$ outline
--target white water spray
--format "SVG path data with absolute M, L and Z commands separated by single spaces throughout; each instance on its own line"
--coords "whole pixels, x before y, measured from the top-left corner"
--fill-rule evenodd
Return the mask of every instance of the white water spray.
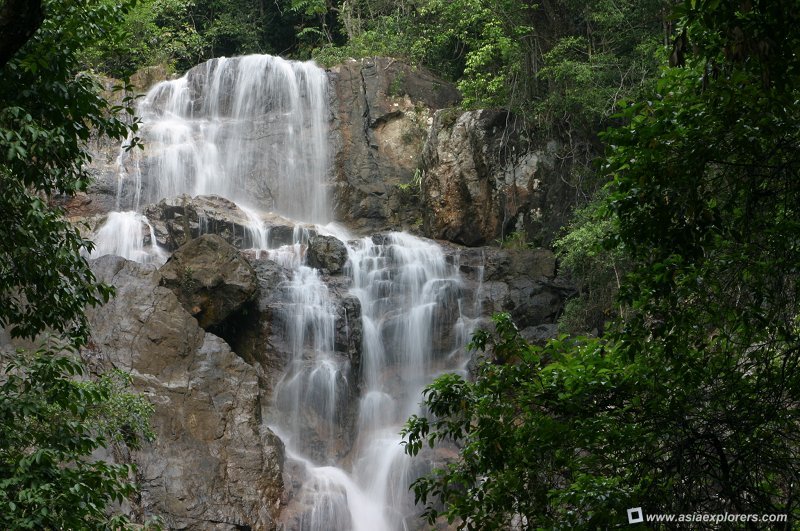
M 181 195 L 219 195 L 241 204 L 273 211 L 289 217 L 315 223 L 329 222 L 327 191 L 328 148 L 327 143 L 327 80 L 325 72 L 311 62 L 293 62 L 263 54 L 243 57 L 214 59 L 194 68 L 179 79 L 161 82 L 148 92 L 136 111 L 142 121 L 140 132 L 147 149 L 127 152 L 121 157 L 126 170 L 122 174 L 129 182 L 123 183 L 121 194 L 125 197 L 125 187 L 133 188 L 129 208 L 138 209 L 141 201 L 152 204 L 162 198 Z
M 95 248 L 90 255 L 90 259 L 109 254 L 121 256 L 127 259 L 143 263 L 163 264 L 167 258 L 166 254 L 157 246 L 154 229 L 145 216 L 132 211 L 110 212 L 105 222 L 96 234 L 94 240 Z

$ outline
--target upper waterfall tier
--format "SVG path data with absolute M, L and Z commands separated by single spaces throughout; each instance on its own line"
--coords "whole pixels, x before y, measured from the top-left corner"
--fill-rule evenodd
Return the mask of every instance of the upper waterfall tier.
M 138 115 L 142 121 L 140 135 L 147 149 L 122 153 L 118 207 L 138 209 L 142 205 L 182 194 L 216 194 L 244 204 L 306 221 L 323 223 L 330 220 L 326 185 L 329 162 L 327 132 L 329 119 L 327 78 L 324 71 L 311 62 L 296 62 L 265 55 L 214 59 L 192 69 L 179 79 L 162 82 L 152 88 L 138 106 Z

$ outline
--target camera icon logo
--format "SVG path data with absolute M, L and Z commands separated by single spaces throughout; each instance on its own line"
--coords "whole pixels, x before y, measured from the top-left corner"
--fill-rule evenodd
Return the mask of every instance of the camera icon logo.
M 643 512 L 641 507 L 634 507 L 636 508 L 631 508 L 627 510 L 628 520 L 630 524 L 640 523 L 644 521 Z

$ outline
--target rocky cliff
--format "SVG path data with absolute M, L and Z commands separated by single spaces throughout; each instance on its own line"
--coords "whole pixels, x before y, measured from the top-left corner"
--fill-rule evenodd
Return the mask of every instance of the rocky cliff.
M 566 170 L 557 156 L 559 145 L 555 141 L 542 143 L 528 137 L 518 118 L 505 111 L 481 110 L 464 112 L 453 109 L 436 111 L 425 145 L 421 162 L 421 206 L 423 214 L 423 231 L 426 236 L 455 242 L 470 246 L 489 245 L 506 240 L 510 236 L 524 243 L 548 244 L 563 223 L 571 205 L 569 198 L 571 191 L 563 177 Z
M 492 245 L 514 233 L 535 244 L 547 246 L 566 220 L 574 202 L 574 191 L 566 182 L 570 169 L 559 156 L 560 144 L 553 140 L 532 138 L 518 118 L 502 110 L 461 111 L 457 107 L 460 97 L 454 86 L 424 70 L 393 59 L 381 57 L 349 61 L 328 70 L 330 109 L 331 183 L 334 217 L 359 234 L 388 230 L 408 230 L 424 236 L 471 246 Z M 95 138 L 90 146 L 94 156 L 91 171 L 95 179 L 88 192 L 63 201 L 71 216 L 82 218 L 111 211 L 122 193 L 121 202 L 126 205 L 131 186 L 120 180 L 117 164 L 119 145 Z M 133 78 L 135 90 L 145 92 L 164 72 L 146 71 Z M 173 241 L 160 243 L 174 249 L 174 234 L 183 228 L 175 223 L 161 231 L 166 240 L 168 228 Z M 158 207 L 168 215 L 181 206 L 173 197 Z M 162 212 L 153 212 L 156 217 L 165 218 Z
M 155 268 L 108 255 L 92 263 L 98 280 L 117 286 L 117 294 L 107 305 L 87 312 L 93 329 L 90 346 L 83 354 L 99 369 L 119 368 L 131 372 L 136 389 L 147 397 L 156 408 L 153 423 L 156 441 L 129 457 L 138 466 L 137 479 L 142 489 L 141 505 L 135 513 L 160 515 L 169 529 L 274 529 L 282 492 L 283 445 L 267 426 L 262 414 L 265 399 L 257 370 L 232 351 L 224 340 L 202 329 L 171 290 L 162 286 L 163 276 Z
M 294 529 L 315 510 L 301 494 L 302 467 L 285 457 L 284 445 L 271 429 L 284 404 L 274 394 L 293 363 L 300 378 L 313 354 L 293 345 L 293 277 L 300 261 L 315 269 L 331 301 L 326 308 L 334 317 L 329 362 L 338 368 L 330 385 L 336 388 L 335 428 L 322 417 L 331 413 L 310 408 L 293 421 L 309 458 L 322 463 L 346 463 L 353 459 L 359 395 L 364 391 L 363 346 L 371 330 L 362 326 L 363 307 L 353 291 L 351 251 L 357 244 L 277 215 L 261 216 L 261 232 L 254 232 L 252 215 L 224 197 L 180 195 L 142 207 L 141 236 L 171 258 L 163 265 L 143 265 L 107 255 L 92 262 L 98 279 L 117 286 L 117 296 L 105 306 L 88 312 L 93 328 L 91 347 L 84 353 L 98 370 L 116 367 L 132 372 L 135 387 L 157 405 L 153 423 L 159 439 L 128 458 L 138 464 L 143 494 L 132 514 L 160 514 L 171 529 Z M 528 240 L 548 241 L 563 216 L 566 195 L 554 144 L 533 142 L 509 113 L 488 110 L 465 112 L 453 108 L 460 98 L 454 87 L 424 71 L 385 57 L 346 62 L 329 71 L 331 178 L 334 217 L 355 237 L 367 235 L 376 246 L 388 242 L 387 231 L 406 230 L 438 240 L 447 265 L 458 274 L 431 318 L 445 324 L 432 339 L 437 357 L 453 357 L 457 331 L 488 325 L 492 312 L 509 311 L 528 339 L 539 342 L 555 335 L 555 323 L 571 287 L 557 277 L 555 258 L 550 250 L 529 248 Z M 89 192 L 65 203 L 71 216 L 101 227 L 120 189 L 115 161 L 118 147 L 97 140 L 93 172 L 97 179 Z M 514 249 L 497 247 L 511 233 L 524 234 Z M 373 281 L 387 283 L 401 274 L 389 268 Z M 386 301 L 403 298 L 387 286 Z M 391 251 L 373 258 L 392 262 Z M 396 374 L 379 375 L 391 386 Z M 273 251 L 253 251 L 263 245 Z
M 435 111 L 456 105 L 461 97 L 452 85 L 436 78 L 423 69 L 414 69 L 403 63 L 389 58 L 373 58 L 358 61 L 352 60 L 333 68 L 330 73 L 333 119 L 331 132 L 334 149 L 334 206 L 336 217 L 356 229 L 371 231 L 394 229 L 407 229 L 419 224 L 420 206 L 407 192 L 419 175 L 422 151 Z

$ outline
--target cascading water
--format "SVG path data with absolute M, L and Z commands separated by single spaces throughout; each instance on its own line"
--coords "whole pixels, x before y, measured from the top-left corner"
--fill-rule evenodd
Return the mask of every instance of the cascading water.
M 110 212 L 105 222 L 95 235 L 95 248 L 89 256 L 94 258 L 109 254 L 121 256 L 127 259 L 143 263 L 153 263 L 162 264 L 166 259 L 166 255 L 157 245 L 153 245 L 156 239 L 153 228 L 145 216 L 134 211 Z
M 138 210 L 140 202 L 153 203 L 162 198 L 181 195 L 218 195 L 249 206 L 274 211 L 292 218 L 314 223 L 330 221 L 327 194 L 327 81 L 325 72 L 312 63 L 290 62 L 273 56 L 255 55 L 236 58 L 218 58 L 194 68 L 181 78 L 156 85 L 138 106 L 137 113 L 142 122 L 140 133 L 148 148 L 143 151 L 133 150 L 121 162 L 132 169 L 125 173 L 130 182 L 122 185 L 121 195 L 126 196 L 126 187 L 133 187 L 128 207 Z
M 146 204 L 181 194 L 217 194 L 238 203 L 249 223 L 248 240 L 257 251 L 256 257 L 267 257 L 291 272 L 291 278 L 282 285 L 283 309 L 277 317 L 287 341 L 286 368 L 275 384 L 271 416 L 274 430 L 284 441 L 302 483 L 293 495 L 295 517 L 286 527 L 307 530 L 353 529 L 374 531 L 414 528 L 417 511 L 407 488 L 420 471 L 403 452 L 398 431 L 407 417 L 419 412 L 420 392 L 436 373 L 463 365 L 463 348 L 471 323 L 463 313 L 463 291 L 457 265 L 448 262 L 438 245 L 400 232 L 356 240 L 330 224 L 328 199 L 327 84 L 326 73 L 311 63 L 291 62 L 268 56 L 247 57 L 212 60 L 189 71 L 184 77 L 156 85 L 138 107 L 145 151 L 121 154 L 118 205 L 135 211 L 113 214 L 97 238 L 103 242 L 95 254 L 110 252 L 143 262 L 149 259 L 139 246 L 116 239 L 137 237 L 130 225 L 135 220 L 141 234 L 142 216 L 134 212 Z M 360 302 L 363 338 L 358 365 L 336 352 L 337 309 L 323 274 L 305 264 L 305 252 L 311 233 L 307 225 L 296 224 L 292 244 L 273 247 L 259 212 L 269 210 L 313 225 L 316 234 L 331 234 L 347 243 L 350 292 Z M 354 416 L 345 419 L 355 403 Z
M 436 245 L 402 233 L 391 233 L 379 245 L 369 238 L 363 239 L 357 247 L 351 248 L 349 266 L 353 282 L 353 291 L 361 302 L 364 333 L 363 368 L 364 393 L 360 401 L 357 456 L 354 462 L 354 478 L 382 507 L 392 528 L 401 529 L 412 527 L 418 512 L 408 491 L 409 485 L 419 474 L 403 451 L 398 434 L 403 423 L 411 414 L 421 414 L 419 405 L 422 389 L 442 367 L 454 368 L 461 360 L 456 357 L 463 346 L 460 336 L 454 333 L 464 318 L 460 313 L 461 284 L 456 268 L 447 264 L 442 250 Z

